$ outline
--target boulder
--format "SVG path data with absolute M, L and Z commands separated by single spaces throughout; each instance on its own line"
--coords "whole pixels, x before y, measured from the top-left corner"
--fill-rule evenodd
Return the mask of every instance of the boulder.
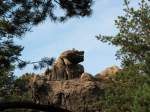
M 94 79 L 94 78 L 91 74 L 87 73 L 82 73 L 81 77 L 80 78 L 81 81 L 93 81 Z
M 109 79 L 115 76 L 116 76 L 116 74 L 120 71 L 122 70 L 117 66 L 111 66 L 113 67 L 109 67 L 107 68 L 101 72 L 95 75 L 96 78 L 103 79 Z
M 67 109 L 73 112 L 82 112 L 86 111 L 84 109 L 86 105 L 84 105 L 88 102 L 89 102 L 94 104 L 95 102 L 103 92 L 103 91 L 100 84 L 97 83 L 99 82 L 91 81 L 85 81 L 78 79 L 73 79 L 73 80 L 55 81 L 49 81 L 49 84 L 51 88 L 51 91 L 49 91 L 49 95 L 50 99 L 49 100 L 50 104 L 53 104 L 59 107 Z M 88 112 L 94 112 L 96 111 L 92 108 L 88 108 L 94 110 L 88 110 Z
M 33 76 L 32 76 L 29 83 L 31 88 L 32 98 L 33 102 L 38 103 L 43 103 L 48 104 L 49 95 L 48 95 L 50 88 L 50 86 L 48 84 L 46 77 L 45 77 L 41 75 L 35 75 Z
M 56 60 L 53 65 L 51 69 L 46 71 L 45 73 L 49 78 L 47 79 L 52 80 L 67 80 L 77 78 L 79 78 L 84 71 L 84 67 L 80 64 L 79 63 L 83 61 L 84 61 L 84 51 L 80 51 L 73 49 L 74 50 L 69 50 L 62 53 L 61 54 Z

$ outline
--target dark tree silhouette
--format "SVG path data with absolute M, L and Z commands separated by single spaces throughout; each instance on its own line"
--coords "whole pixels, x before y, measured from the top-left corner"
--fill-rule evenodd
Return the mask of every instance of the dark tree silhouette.
M 92 0 L 42 0 L 10 0 L 4 1 L 6 0 L 0 0 L 0 34 L 1 38 L 6 37 L 22 36 L 22 34 L 31 29 L 33 25 L 36 25 L 40 23 L 46 19 L 48 17 L 53 21 L 59 21 L 59 22 L 67 20 L 67 19 L 75 16 L 79 17 L 80 16 L 85 17 L 83 16 L 88 16 L 91 14 L 91 10 Z M 56 16 L 56 14 L 54 12 L 56 8 L 57 7 L 65 12 L 63 16 Z
M 36 104 L 32 102 L 23 101 L 21 102 L 0 102 L 0 111 L 3 111 L 9 109 L 30 109 L 43 111 L 50 112 L 71 112 L 71 111 L 64 109 L 63 109 L 59 107 L 57 107 L 53 105 L 48 105 Z
M 116 21 L 115 22 L 117 29 L 118 27 L 118 31 L 117 35 L 113 36 L 97 36 L 97 38 L 103 42 L 107 42 L 108 43 L 116 46 L 120 48 L 119 49 L 116 54 L 117 58 L 120 59 L 121 59 L 123 68 L 124 67 L 135 67 L 137 71 L 137 72 L 142 73 L 150 74 L 150 31 L 150 1 L 148 0 L 139 0 L 138 3 L 139 7 L 132 7 L 130 4 L 130 0 L 124 0 L 124 6 L 125 4 L 124 13 L 125 15 L 121 16 L 120 15 Z
M 23 50 L 23 47 L 14 43 L 14 39 L 17 38 L 22 38 L 23 34 L 24 34 L 28 31 L 30 31 L 32 27 L 41 23 L 48 18 L 49 18 L 54 22 L 63 22 L 68 19 L 74 17 L 80 17 L 89 16 L 91 13 L 91 6 L 93 2 L 93 0 L 0 0 L 0 76 L 2 78 L 1 76 L 6 77 L 4 78 L 12 77 L 13 71 L 17 65 L 21 68 L 28 64 L 36 64 L 33 62 L 27 62 L 19 59 L 21 55 L 21 51 Z M 52 58 L 45 58 L 38 62 L 38 65 L 34 67 L 35 69 L 44 67 L 52 64 L 53 60 Z M 60 16 L 56 16 L 55 12 L 58 8 L 64 11 L 64 15 Z

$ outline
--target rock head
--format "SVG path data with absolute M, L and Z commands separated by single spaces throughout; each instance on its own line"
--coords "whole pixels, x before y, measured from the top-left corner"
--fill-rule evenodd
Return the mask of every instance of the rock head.
M 84 61 L 84 51 L 79 51 L 74 49 L 72 50 L 68 50 L 62 53 L 61 54 L 56 60 L 53 65 L 50 71 L 49 69 L 49 72 L 46 72 L 46 73 L 49 78 L 49 80 L 66 80 L 70 79 L 79 78 L 84 71 L 84 67 L 80 64 L 79 63 Z
M 64 62 L 66 62 L 65 64 L 67 65 L 69 65 L 69 64 L 77 64 L 84 61 L 84 51 L 79 51 L 74 49 L 73 50 L 68 50 L 62 53 L 62 52 L 59 58 L 64 59 Z M 66 61 L 65 60 L 66 60 Z M 68 63 L 67 62 L 68 62 Z

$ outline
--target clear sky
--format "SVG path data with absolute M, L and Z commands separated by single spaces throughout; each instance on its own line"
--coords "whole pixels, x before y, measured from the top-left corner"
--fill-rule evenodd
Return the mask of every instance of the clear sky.
M 114 24 L 114 20 L 117 19 L 117 16 L 122 15 L 123 4 L 123 0 L 95 0 L 95 2 L 93 6 L 93 14 L 91 17 L 79 18 L 75 18 L 71 19 L 64 23 L 54 23 L 49 20 L 48 20 L 41 24 L 33 28 L 31 32 L 26 33 L 25 37 L 21 40 L 18 43 L 24 46 L 24 50 L 22 54 L 23 59 L 28 60 L 35 61 L 39 60 L 43 57 L 58 57 L 61 52 L 67 50 L 74 48 L 80 50 L 84 50 L 85 52 L 85 60 L 82 64 L 84 65 L 85 71 L 90 73 L 94 75 L 107 67 L 114 65 L 120 65 L 120 61 L 116 60 L 115 53 L 117 49 L 113 46 L 110 46 L 104 43 L 102 43 L 95 38 L 96 35 L 100 34 L 111 35 L 115 35 L 117 31 Z M 41 70 L 37 71 L 33 71 L 32 67 L 28 66 L 22 70 L 18 70 L 18 68 L 15 72 L 15 75 L 20 75 L 27 72 L 37 72 L 39 73 L 43 71 Z

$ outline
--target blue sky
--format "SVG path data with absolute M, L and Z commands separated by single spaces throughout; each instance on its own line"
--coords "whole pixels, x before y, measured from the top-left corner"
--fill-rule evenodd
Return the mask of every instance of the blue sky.
M 35 61 L 39 60 L 43 57 L 55 57 L 57 58 L 62 51 L 68 50 L 74 48 L 80 50 L 84 50 L 85 52 L 85 60 L 82 64 L 84 65 L 85 71 L 90 73 L 94 75 L 107 67 L 114 65 L 120 65 L 120 61 L 115 59 L 115 53 L 117 49 L 113 46 L 110 46 L 104 43 L 102 43 L 95 38 L 96 35 L 100 34 L 111 35 L 115 35 L 117 31 L 114 24 L 114 20 L 117 19 L 117 16 L 122 15 L 123 4 L 123 0 L 95 0 L 95 2 L 93 6 L 93 14 L 91 17 L 79 18 L 75 18 L 71 19 L 64 23 L 54 23 L 49 20 L 48 20 L 41 24 L 33 28 L 32 27 L 32 32 L 27 32 L 23 39 L 18 41 L 18 43 L 24 46 L 24 50 L 22 54 L 23 59 L 28 60 Z M 31 66 L 28 66 L 22 70 L 18 70 L 18 68 L 15 72 L 15 75 L 20 75 L 27 72 L 35 72 L 40 73 L 44 70 L 34 71 L 33 70 Z

